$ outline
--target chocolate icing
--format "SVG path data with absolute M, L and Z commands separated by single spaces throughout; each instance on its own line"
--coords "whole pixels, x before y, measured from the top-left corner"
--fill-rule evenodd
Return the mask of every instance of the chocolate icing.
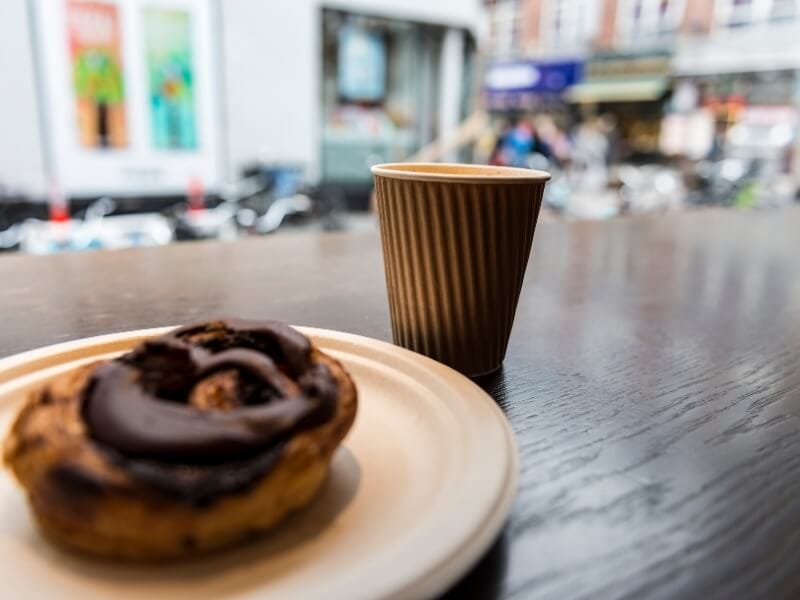
M 208 323 L 182 328 L 145 342 L 126 355 L 97 368 L 85 395 L 82 410 L 89 434 L 96 442 L 110 450 L 131 473 L 178 494 L 192 496 L 193 487 L 204 496 L 218 490 L 204 474 L 220 477 L 227 465 L 236 466 L 241 476 L 228 478 L 235 488 L 240 488 L 257 475 L 261 475 L 274 464 L 284 441 L 297 432 L 327 421 L 333 415 L 337 391 L 335 379 L 324 365 L 312 362 L 310 342 L 302 334 L 283 324 L 274 322 L 213 321 Z M 192 391 L 215 373 L 236 376 L 238 391 L 233 408 L 203 410 L 187 404 Z M 169 475 L 192 473 L 191 483 Z

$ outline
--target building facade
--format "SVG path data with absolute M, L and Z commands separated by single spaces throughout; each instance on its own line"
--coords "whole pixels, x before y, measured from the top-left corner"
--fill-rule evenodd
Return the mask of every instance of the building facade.
M 486 49 L 494 64 L 509 64 L 521 61 L 539 65 L 568 60 L 582 64 L 582 81 L 560 93 L 561 99 L 583 113 L 600 111 L 619 115 L 625 137 L 643 150 L 700 156 L 708 151 L 715 135 L 724 134 L 734 147 L 738 141 L 764 139 L 760 144 L 765 152 L 780 155 L 784 171 L 800 172 L 798 133 L 800 94 L 800 0 L 498 0 L 487 3 L 492 17 Z M 679 131 L 705 131 L 704 135 L 675 134 Z
M 488 53 L 496 57 L 515 55 L 534 56 L 555 56 L 613 50 L 638 49 L 645 47 L 667 47 L 684 38 L 700 38 L 717 42 L 716 38 L 742 35 L 742 39 L 753 32 L 769 47 L 779 46 L 768 39 L 768 34 L 796 27 L 800 16 L 800 2 L 796 0 L 488 0 L 484 3 L 491 9 Z

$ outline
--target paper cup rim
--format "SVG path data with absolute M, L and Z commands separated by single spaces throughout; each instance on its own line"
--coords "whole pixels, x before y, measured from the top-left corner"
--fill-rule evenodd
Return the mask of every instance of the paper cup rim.
M 411 162 L 407 163 L 384 163 L 370 167 L 373 175 L 387 178 L 422 181 L 474 183 L 544 183 L 550 179 L 551 175 L 544 171 L 523 168 L 461 163 L 440 163 Z

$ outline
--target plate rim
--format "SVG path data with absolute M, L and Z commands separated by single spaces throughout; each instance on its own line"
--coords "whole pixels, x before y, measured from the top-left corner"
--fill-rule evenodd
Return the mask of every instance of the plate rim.
M 352 346 L 364 348 L 376 345 L 386 351 L 417 363 L 427 371 L 432 371 L 443 377 L 455 378 L 483 398 L 503 433 L 507 462 L 504 482 L 490 511 L 480 524 L 476 525 L 466 541 L 453 549 L 437 563 L 425 565 L 417 577 L 388 592 L 383 598 L 434 597 L 446 591 L 475 566 L 498 537 L 511 512 L 517 493 L 520 462 L 518 445 L 509 421 L 502 409 L 490 395 L 473 381 L 451 368 L 428 357 L 385 341 L 357 334 L 332 329 L 291 325 L 309 337 L 342 341 Z M 0 396 L 20 377 L 86 357 L 85 351 L 97 346 L 118 345 L 121 352 L 137 340 L 163 334 L 177 327 L 172 325 L 95 335 L 43 346 L 0 358 Z M 81 354 L 72 359 L 68 357 Z

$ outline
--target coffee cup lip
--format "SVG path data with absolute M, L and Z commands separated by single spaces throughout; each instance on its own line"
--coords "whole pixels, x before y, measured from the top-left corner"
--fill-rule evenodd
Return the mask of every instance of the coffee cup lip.
M 459 163 L 408 162 L 409 163 L 385 163 L 372 166 L 371 171 L 373 175 L 387 178 L 423 181 L 497 183 L 522 183 L 545 182 L 549 180 L 551 175 L 544 171 L 513 167 Z

